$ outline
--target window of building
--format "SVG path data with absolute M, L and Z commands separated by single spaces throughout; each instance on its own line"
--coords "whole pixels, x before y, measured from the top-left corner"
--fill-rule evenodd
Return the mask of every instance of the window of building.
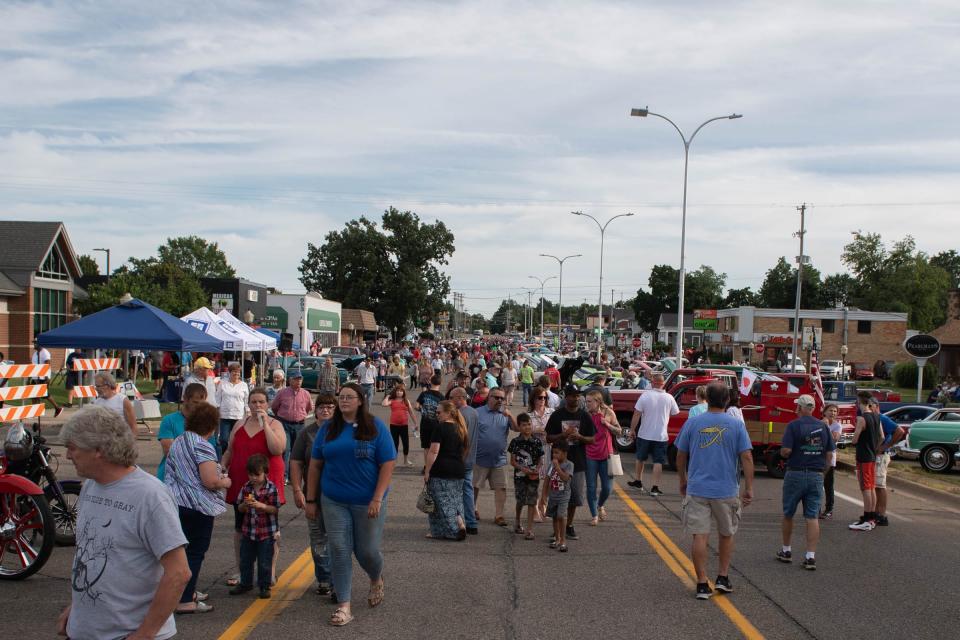
M 872 322 L 862 320 L 857 322 L 857 334 L 870 334 Z
M 258 302 L 258 290 L 254 289 L 249 289 L 247 292 L 247 297 L 248 301 L 253 302 Z
M 722 331 L 737 331 L 737 317 L 728 317 L 723 319 L 723 325 L 721 328 Z
M 836 321 L 833 319 L 825 319 L 821 321 L 821 328 L 823 333 L 835 333 L 836 329 Z
M 67 322 L 67 292 L 63 291 L 39 288 L 34 288 L 34 313 L 33 320 L 34 336 L 61 326 Z
M 69 280 L 69 274 L 67 270 L 66 264 L 58 248 L 54 244 L 37 273 L 38 277 L 60 280 Z

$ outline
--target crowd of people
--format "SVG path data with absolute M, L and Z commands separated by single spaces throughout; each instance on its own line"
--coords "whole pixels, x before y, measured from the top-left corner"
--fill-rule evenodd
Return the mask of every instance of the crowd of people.
M 234 570 L 228 577 L 229 594 L 271 598 L 281 537 L 279 518 L 289 484 L 294 505 L 305 512 L 318 593 L 337 605 L 327 622 L 335 627 L 349 624 L 355 615 L 351 600 L 354 558 L 369 581 L 367 605 L 376 608 L 385 598 L 383 539 L 391 481 L 398 456 L 411 468 L 410 429 L 423 451 L 422 483 L 430 499 L 425 536 L 433 540 L 464 541 L 480 532 L 479 494 L 485 487 L 493 492 L 492 524 L 512 531 L 526 541 L 536 541 L 535 522 L 552 523 L 549 547 L 565 554 L 579 537 L 576 527 L 577 508 L 587 506 L 591 528 L 607 520 L 617 437 L 622 429 L 601 383 L 583 389 L 569 381 L 569 369 L 538 372 L 514 351 L 459 344 L 393 354 L 371 353 L 357 369 L 357 382 L 335 383 L 311 397 L 297 369 L 273 372 L 270 388 L 249 388 L 239 366 L 227 366 L 227 377 L 211 387 L 208 360 L 198 357 L 178 411 L 163 418 L 158 435 L 163 454 L 155 479 L 136 467 L 135 435 L 119 402 L 105 402 L 73 415 L 61 436 L 84 484 L 77 528 L 76 578 L 96 568 L 103 580 L 74 589 L 73 601 L 61 617 L 61 631 L 74 638 L 105 637 L 120 630 L 132 637 L 169 637 L 173 614 L 212 613 L 215 604 L 196 588 L 218 515 L 234 511 Z M 698 599 L 733 590 L 728 571 L 741 512 L 752 501 L 753 449 L 740 411 L 726 386 L 715 382 L 697 389 L 698 400 L 676 441 L 684 530 L 691 535 Z M 835 407 L 826 406 L 824 422 L 813 418 L 814 398 L 797 398 L 798 419 L 788 425 L 780 454 L 786 459 L 780 562 L 792 562 L 793 516 L 801 503 L 806 526 L 805 569 L 815 569 L 820 520 L 832 517 L 835 452 L 839 431 Z M 851 528 L 865 531 L 886 524 L 884 451 L 899 435 L 883 424 L 871 396 L 864 395 L 854 438 L 865 513 Z M 672 396 L 664 392 L 662 374 L 643 377 L 651 392 L 640 395 L 630 427 L 637 441 L 633 488 L 642 491 L 647 461 L 653 463 L 649 495 L 658 496 L 667 447 L 667 422 L 679 410 Z M 719 571 L 712 587 L 706 578 L 707 540 L 712 524 L 719 532 Z M 372 414 L 372 395 L 380 390 L 390 418 L 386 423 Z M 507 520 L 508 474 L 513 477 L 513 521 Z M 106 560 L 105 549 L 115 549 L 123 560 Z M 522 400 L 521 410 L 514 415 L 512 399 Z M 118 605 L 138 593 L 136 605 Z M 103 528 L 115 516 L 120 528 Z

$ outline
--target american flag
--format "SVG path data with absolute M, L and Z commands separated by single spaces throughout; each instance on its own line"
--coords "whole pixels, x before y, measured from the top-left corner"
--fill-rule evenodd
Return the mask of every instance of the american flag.
M 810 356 L 810 373 L 819 392 L 822 396 L 824 390 L 818 362 L 818 355 L 816 350 L 812 350 Z

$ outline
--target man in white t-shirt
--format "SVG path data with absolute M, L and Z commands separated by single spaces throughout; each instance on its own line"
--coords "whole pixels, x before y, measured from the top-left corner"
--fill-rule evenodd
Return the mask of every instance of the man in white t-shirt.
M 679 413 L 679 409 L 673 396 L 664 391 L 664 377 L 662 373 L 654 373 L 651 377 L 652 388 L 642 393 L 635 406 L 631 422 L 631 429 L 634 433 L 636 441 L 636 456 L 635 479 L 627 484 L 643 491 L 642 478 L 645 460 L 652 457 L 653 467 L 652 487 L 649 493 L 653 496 L 661 496 L 662 492 L 659 487 L 663 466 L 667 461 L 668 424 L 670 417 Z
M 38 365 L 49 364 L 51 359 L 51 355 L 49 351 L 35 342 L 34 349 L 31 359 L 31 364 Z M 53 417 L 58 417 L 64 409 L 58 405 L 49 392 L 43 400 L 53 405 L 55 413 Z M 30 384 L 49 384 L 49 374 L 42 376 L 37 376 L 30 379 Z

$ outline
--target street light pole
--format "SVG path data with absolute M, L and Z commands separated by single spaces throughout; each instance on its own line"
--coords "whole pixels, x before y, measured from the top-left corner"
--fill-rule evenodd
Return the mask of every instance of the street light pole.
M 555 259 L 559 264 L 559 285 L 558 320 L 558 333 L 562 338 L 562 279 L 563 263 L 568 259 L 578 257 L 582 257 L 582 254 L 567 255 L 562 259 L 556 256 L 548 254 L 540 254 L 541 257 L 547 257 Z
M 800 231 L 793 234 L 796 238 L 798 235 L 800 242 L 800 254 L 798 260 L 794 321 L 792 341 L 792 352 L 788 370 L 792 372 L 796 372 L 796 361 L 798 357 L 798 340 L 799 320 L 801 301 L 802 275 L 803 270 L 804 258 L 805 215 L 806 203 L 797 208 L 800 213 L 801 221 Z
M 105 252 L 106 256 L 106 276 L 109 280 L 111 274 L 110 269 L 110 248 L 96 248 L 92 250 L 95 251 Z
M 687 139 L 682 130 L 671 120 L 667 117 L 657 113 L 651 112 L 646 108 L 633 108 L 630 115 L 639 117 L 656 116 L 666 121 L 676 129 L 684 144 L 684 170 L 683 185 L 682 208 L 681 250 L 679 276 L 678 315 L 678 328 L 676 344 L 676 353 L 678 366 L 680 366 L 682 359 L 684 305 L 685 283 L 685 231 L 687 192 L 689 149 L 692 142 L 699 131 L 709 123 L 719 120 L 727 119 L 731 120 L 743 117 L 736 113 L 725 116 L 711 118 L 701 123 Z
M 602 280 L 603 270 L 603 259 L 605 231 L 607 227 L 613 220 L 623 217 L 630 217 L 634 215 L 633 213 L 618 214 L 608 219 L 606 223 L 602 224 L 593 216 L 579 211 L 575 211 L 571 214 L 589 218 L 595 222 L 600 230 L 601 234 L 600 265 L 600 290 L 598 296 L 598 327 L 599 331 L 597 345 L 597 363 L 599 363 L 601 357 L 603 334 L 603 284 Z
M 543 346 L 544 336 L 544 286 L 546 282 L 556 278 L 556 276 L 551 276 L 545 279 L 541 279 L 532 275 L 528 277 L 539 282 L 541 287 L 541 305 L 540 342 Z

